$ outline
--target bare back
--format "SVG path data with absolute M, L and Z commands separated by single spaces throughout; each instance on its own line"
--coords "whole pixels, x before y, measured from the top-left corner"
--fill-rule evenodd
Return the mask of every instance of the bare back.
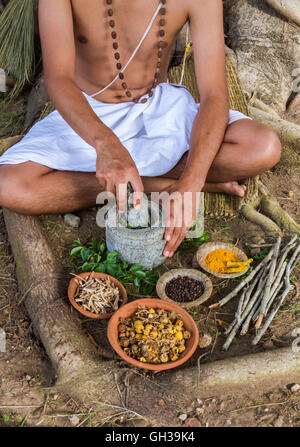
M 107 6 L 105 0 L 71 0 L 74 26 L 74 36 L 76 52 L 75 73 L 75 79 L 78 87 L 89 94 L 97 92 L 110 83 L 117 73 L 116 62 L 112 45 L 111 30 L 108 24 Z M 156 0 L 114 0 L 112 5 L 114 14 L 115 29 L 117 33 L 118 51 L 121 56 L 120 63 L 124 66 L 135 49 L 160 2 Z M 126 71 L 126 82 L 135 97 L 143 95 L 152 85 L 157 62 L 157 57 L 159 34 L 159 16 L 155 21 L 145 41 Z M 163 53 L 162 65 L 160 82 L 165 82 L 167 78 L 167 72 L 176 36 L 186 21 L 188 16 L 183 3 L 176 0 L 168 0 L 167 5 L 166 24 L 165 28 L 166 34 L 165 39 L 167 45 Z M 105 102 L 119 102 L 129 100 L 124 94 L 124 90 L 121 85 L 122 80 L 118 80 L 110 89 L 95 98 Z

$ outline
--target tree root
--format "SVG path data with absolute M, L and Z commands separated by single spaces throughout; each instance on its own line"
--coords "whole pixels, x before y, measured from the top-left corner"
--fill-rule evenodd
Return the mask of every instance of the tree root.
M 259 180 L 258 186 L 259 184 L 259 192 L 261 196 L 261 201 L 260 205 L 263 212 L 272 219 L 284 230 L 288 233 L 300 233 L 300 225 L 286 212 L 282 208 L 277 200 Z
M 248 220 L 255 224 L 260 226 L 268 235 L 282 235 L 282 231 L 281 230 L 273 221 L 256 210 L 254 206 L 250 204 L 246 204 L 241 207 L 241 214 Z
M 295 233 L 300 233 L 300 225 L 285 211 L 281 207 L 277 200 L 263 184 L 258 179 L 258 186 L 259 198 L 256 197 L 251 203 L 245 203 L 241 206 L 240 213 L 250 221 L 260 226 L 268 235 L 281 236 L 283 231 L 288 234 Z M 263 214 L 255 209 L 259 207 Z

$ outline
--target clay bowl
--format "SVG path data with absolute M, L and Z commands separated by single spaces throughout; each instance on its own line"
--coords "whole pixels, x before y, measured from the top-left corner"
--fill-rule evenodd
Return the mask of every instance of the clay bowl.
M 179 366 L 186 362 L 194 353 L 197 347 L 199 340 L 199 335 L 197 325 L 191 316 L 183 309 L 173 303 L 171 303 L 158 299 L 147 298 L 145 299 L 138 299 L 123 306 L 113 315 L 108 324 L 108 329 L 107 333 L 109 342 L 113 348 L 121 358 L 133 366 L 149 370 L 161 371 L 171 369 Z M 154 364 L 144 363 L 134 359 L 125 354 L 118 342 L 118 326 L 121 317 L 126 318 L 134 314 L 140 305 L 145 305 L 151 308 L 161 308 L 170 311 L 174 311 L 180 315 L 184 323 L 184 327 L 192 334 L 191 338 L 186 341 L 186 350 L 182 353 L 177 361 L 160 364 Z
M 213 288 L 211 280 L 203 273 L 198 270 L 194 269 L 187 269 L 182 268 L 178 269 L 173 269 L 161 276 L 157 283 L 156 288 L 157 294 L 161 299 L 174 304 L 188 310 L 196 307 L 208 300 L 212 293 Z M 204 291 L 202 295 L 197 299 L 193 301 L 187 302 L 179 302 L 175 301 L 168 297 L 165 291 L 166 286 L 168 282 L 179 276 L 186 276 L 197 280 L 201 282 L 204 287 Z
M 217 249 L 226 249 L 231 251 L 238 257 L 240 261 L 246 261 L 249 259 L 244 252 L 240 249 L 230 244 L 222 243 L 216 243 L 210 242 L 212 243 L 206 243 L 200 246 L 197 252 L 196 257 L 198 263 L 202 269 L 211 274 L 217 277 L 222 278 L 236 278 L 243 275 L 248 271 L 250 266 L 248 265 L 247 269 L 241 272 L 235 273 L 224 274 L 215 272 L 208 267 L 205 263 L 206 257 L 213 251 Z
M 107 319 L 111 317 L 114 312 L 105 314 L 96 314 L 85 310 L 75 301 L 74 296 L 77 288 L 76 277 L 75 277 L 69 282 L 68 293 L 68 297 L 73 307 L 83 315 L 89 318 L 98 319 Z M 95 278 L 102 279 L 109 279 L 114 285 L 118 287 L 120 294 L 121 303 L 120 306 L 126 305 L 128 299 L 126 291 L 123 285 L 115 278 L 107 274 L 95 272 L 93 272 Z M 78 274 L 77 277 L 82 278 L 89 276 L 92 272 L 83 272 L 85 273 Z

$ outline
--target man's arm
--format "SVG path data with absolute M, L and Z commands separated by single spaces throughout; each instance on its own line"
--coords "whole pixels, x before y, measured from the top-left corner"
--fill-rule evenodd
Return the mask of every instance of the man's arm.
M 74 131 L 97 151 L 97 177 L 102 185 L 109 191 L 115 193 L 120 201 L 119 205 L 123 209 L 126 197 L 118 197 L 118 184 L 126 184 L 130 181 L 135 191 L 143 191 L 143 185 L 133 160 L 128 152 L 122 145 L 114 133 L 106 126 L 101 121 L 93 111 L 88 102 L 74 81 L 75 65 L 75 48 L 72 9 L 70 0 L 39 0 L 39 22 L 44 64 L 45 82 L 50 97 L 55 106 Z
M 177 191 L 182 195 L 186 192 L 191 192 L 194 198 L 188 203 L 181 205 L 179 201 L 174 200 L 171 210 L 165 236 L 167 244 L 164 252 L 166 256 L 172 256 L 182 241 L 197 215 L 196 193 L 202 191 L 208 172 L 223 141 L 229 115 L 229 105 L 225 66 L 225 51 L 223 25 L 223 11 L 222 0 L 186 0 L 187 13 L 190 21 L 192 36 L 196 76 L 201 99 L 201 104 L 193 126 L 187 163 L 184 171 L 180 179 L 166 190 L 170 193 Z M 190 216 L 182 224 L 183 216 Z
M 229 117 L 229 104 L 225 65 L 225 51 L 223 25 L 223 11 L 222 0 L 194 0 L 189 2 L 189 15 L 192 35 L 195 65 L 196 75 L 201 101 L 199 112 L 194 123 L 190 144 L 190 148 L 187 165 L 181 180 L 189 181 L 191 177 L 199 186 L 203 187 L 209 170 L 216 155 L 222 144 Z

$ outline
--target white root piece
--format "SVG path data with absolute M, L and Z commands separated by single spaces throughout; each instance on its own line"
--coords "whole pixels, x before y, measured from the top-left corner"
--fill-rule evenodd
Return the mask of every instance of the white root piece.
M 265 315 L 267 304 L 270 298 L 270 293 L 274 277 L 278 255 L 279 252 L 282 239 L 279 237 L 276 242 L 274 249 L 274 256 L 272 260 L 267 280 L 265 289 L 260 308 L 260 314 L 256 324 L 256 328 L 259 329 L 260 326 Z
M 87 311 L 97 314 L 109 313 L 118 309 L 120 298 L 119 289 L 108 279 L 104 279 L 94 278 L 94 271 L 88 277 L 84 278 L 79 277 L 77 290 L 75 296 L 75 300 L 81 307 Z

